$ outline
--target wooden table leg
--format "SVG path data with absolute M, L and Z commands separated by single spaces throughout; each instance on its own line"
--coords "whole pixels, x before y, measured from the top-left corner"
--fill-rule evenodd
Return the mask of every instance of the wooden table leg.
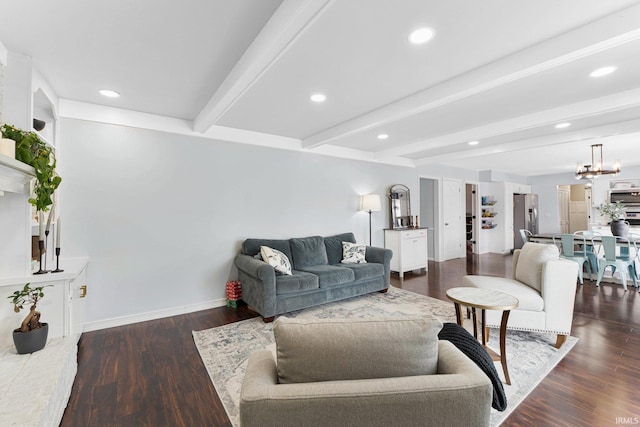
M 463 325 L 462 320 L 462 313 L 460 304 L 456 302 L 454 302 L 454 304 L 456 315 L 456 320 L 457 324 L 461 326 Z
M 511 385 L 510 379 L 507 366 L 506 349 L 506 335 L 507 323 L 510 312 L 510 310 L 503 311 L 500 329 L 500 359 L 505 377 L 505 384 Z
M 476 308 L 474 307 L 472 307 L 472 311 L 473 325 L 474 336 L 477 340 L 478 337 L 477 330 L 477 319 Z
M 482 341 L 482 345 L 486 347 L 486 320 L 485 309 L 481 309 L 481 327 Z

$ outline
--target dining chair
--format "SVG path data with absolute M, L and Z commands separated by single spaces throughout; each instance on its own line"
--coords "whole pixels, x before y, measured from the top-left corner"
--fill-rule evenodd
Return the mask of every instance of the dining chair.
M 583 282 L 583 267 L 586 263 L 589 278 L 591 278 L 591 272 L 590 261 L 585 251 L 576 251 L 575 248 L 576 241 L 586 249 L 587 243 L 585 236 L 575 236 L 572 234 L 560 234 L 561 252 L 561 257 L 575 262 L 579 264 L 578 276 L 579 282 L 582 286 Z M 579 242 L 581 239 L 582 243 Z
M 579 238 L 582 237 L 587 241 L 587 246 L 582 246 L 582 250 L 584 251 L 590 262 L 591 269 L 594 274 L 598 274 L 598 255 L 600 251 L 600 245 L 594 242 L 594 237 L 602 237 L 601 233 L 590 231 L 584 230 L 573 232 L 573 235 Z
M 519 232 L 521 236 L 523 243 L 523 244 L 529 242 L 532 235 L 532 232 L 527 229 L 520 229 Z
M 627 289 L 627 271 L 631 277 L 634 285 L 638 288 L 637 279 L 637 272 L 635 264 L 638 249 L 636 241 L 631 242 L 629 238 L 616 236 L 602 236 L 602 246 L 604 250 L 604 258 L 599 258 L 599 271 L 596 286 L 599 286 L 604 274 L 606 268 L 611 266 L 612 275 L 618 270 L 623 287 L 626 292 Z M 623 251 L 619 257 L 617 254 L 617 247 L 619 244 L 623 248 L 627 248 L 627 251 Z M 632 257 L 630 249 L 634 248 L 634 254 Z

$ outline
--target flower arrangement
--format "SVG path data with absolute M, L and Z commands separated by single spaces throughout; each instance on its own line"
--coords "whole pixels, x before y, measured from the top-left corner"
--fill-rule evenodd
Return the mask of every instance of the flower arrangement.
M 626 209 L 624 205 L 618 200 L 615 204 L 609 203 L 602 203 L 596 208 L 601 215 L 609 218 L 611 222 L 619 220 L 623 220 L 625 217 L 625 213 Z

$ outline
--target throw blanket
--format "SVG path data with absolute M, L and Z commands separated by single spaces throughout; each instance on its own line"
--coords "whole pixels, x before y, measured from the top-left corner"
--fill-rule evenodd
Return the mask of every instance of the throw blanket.
M 443 327 L 438 336 L 440 340 L 448 340 L 453 344 L 468 357 L 475 362 L 480 369 L 488 376 L 493 385 L 493 396 L 492 407 L 499 411 L 504 411 L 507 406 L 507 401 L 504 389 L 495 367 L 494 363 L 489 355 L 478 340 L 471 335 L 467 330 L 455 323 L 444 323 Z

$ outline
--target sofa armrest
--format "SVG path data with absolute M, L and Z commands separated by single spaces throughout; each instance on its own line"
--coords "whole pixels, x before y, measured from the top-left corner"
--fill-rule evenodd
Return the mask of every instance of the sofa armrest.
M 235 257 L 234 263 L 238 270 L 238 279 L 240 280 L 242 289 L 242 299 L 265 318 L 271 317 L 275 315 L 276 307 L 276 278 L 274 268 L 265 262 L 246 255 L 240 254 Z
M 490 380 L 475 364 L 449 342 L 439 341 L 439 364 L 445 372 L 439 374 L 389 378 L 290 384 L 277 384 L 277 369 L 270 350 L 251 353 L 242 388 L 240 402 L 240 418 L 242 427 L 265 426 L 335 425 L 364 426 L 385 426 L 397 424 L 400 419 L 405 426 L 437 425 L 442 426 L 458 426 L 463 425 L 488 426 L 491 408 L 492 388 Z
M 547 330 L 561 333 L 570 334 L 573 317 L 576 287 L 579 265 L 575 262 L 563 259 L 549 261 L 543 265 L 541 287 L 541 294 L 544 301 L 544 307 Z
M 390 284 L 390 263 L 393 253 L 390 249 L 383 248 L 370 246 L 366 246 L 365 258 L 367 262 L 376 263 L 382 264 L 384 267 L 385 279 L 385 283 L 388 287 Z

